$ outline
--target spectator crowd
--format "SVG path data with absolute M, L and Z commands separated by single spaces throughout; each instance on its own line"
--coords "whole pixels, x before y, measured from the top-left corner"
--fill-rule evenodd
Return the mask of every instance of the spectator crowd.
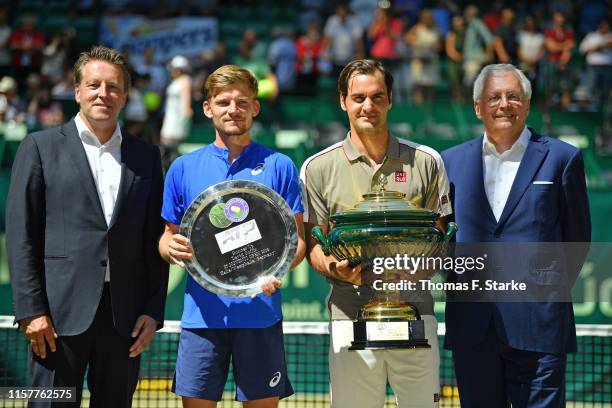
M 253 29 L 245 21 L 242 39 L 236 51 L 229 52 L 223 37 L 215 47 L 185 61 L 180 68 L 181 81 L 191 81 L 191 86 L 181 85 L 181 89 L 191 89 L 190 101 L 202 102 L 202 86 L 208 74 L 223 64 L 233 63 L 250 69 L 260 82 L 260 99 L 274 100 L 282 94 L 315 95 L 325 86 L 332 87 L 342 67 L 355 58 L 369 57 L 383 61 L 397 78 L 392 97 L 396 103 L 428 103 L 439 97 L 449 98 L 458 103 L 470 103 L 470 89 L 477 74 L 484 65 L 494 62 L 512 63 L 521 68 L 532 82 L 534 89 L 534 102 L 545 108 L 553 107 L 565 110 L 606 111 L 612 87 L 612 34 L 610 30 L 611 4 L 605 0 L 492 1 L 479 5 L 451 0 L 359 0 L 329 2 L 321 0 L 294 0 L 296 8 L 295 20 L 279 26 L 269 26 L 266 33 Z M 31 129 L 55 126 L 66 120 L 66 101 L 73 101 L 73 82 L 71 65 L 80 50 L 75 46 L 75 28 L 67 27 L 50 34 L 39 30 L 35 15 L 11 13 L 9 8 L 0 9 L 0 123 L 20 123 Z M 133 77 L 132 91 L 123 118 L 129 131 L 156 141 L 163 123 L 166 97 L 177 94 L 176 84 L 169 88 L 178 75 L 176 65 L 155 63 L 155 49 L 149 48 L 142 55 L 134 56 L 127 50 L 123 50 L 132 63 Z M 189 14 L 216 16 L 221 6 L 257 7 L 257 1 L 236 0 L 221 4 L 214 1 L 189 1 L 176 10 L 145 6 L 146 0 L 134 1 L 102 1 L 105 6 L 97 14 L 139 12 L 157 18 Z

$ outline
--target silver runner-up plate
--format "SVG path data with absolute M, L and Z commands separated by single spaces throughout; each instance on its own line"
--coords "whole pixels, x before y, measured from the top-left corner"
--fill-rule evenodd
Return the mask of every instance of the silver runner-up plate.
M 289 270 L 297 249 L 297 228 L 292 210 L 280 195 L 261 183 L 245 180 L 234 180 L 218 183 L 208 188 L 196 197 L 188 208 L 180 224 L 180 234 L 188 238 L 193 252 L 193 257 L 185 262 L 187 271 L 203 288 L 220 295 L 234 297 L 247 297 L 261 292 L 261 278 L 272 276 L 281 279 Z

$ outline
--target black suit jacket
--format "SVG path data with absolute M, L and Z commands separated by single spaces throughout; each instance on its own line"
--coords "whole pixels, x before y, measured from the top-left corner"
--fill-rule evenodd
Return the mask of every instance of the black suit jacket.
M 137 317 L 143 313 L 163 323 L 168 274 L 167 264 L 158 256 L 157 244 L 163 225 L 160 213 L 163 186 L 159 152 L 156 147 L 127 135 L 123 136 L 121 147 L 121 178 L 116 205 L 111 223 L 107 226 L 91 170 L 74 119 L 60 127 L 31 134 L 22 141 L 14 162 L 7 206 L 7 246 L 16 320 L 42 314 L 50 314 L 58 335 L 75 335 L 84 332 L 93 321 L 103 289 L 107 255 L 110 263 L 111 293 L 114 322 L 119 333 L 129 336 Z

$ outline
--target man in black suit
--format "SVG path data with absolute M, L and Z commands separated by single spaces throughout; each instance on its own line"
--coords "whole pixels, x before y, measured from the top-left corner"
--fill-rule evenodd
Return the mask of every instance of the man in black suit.
M 158 148 L 122 133 L 118 123 L 118 116 L 127 99 L 130 77 L 126 62 L 117 51 L 103 47 L 93 47 L 91 51 L 82 53 L 74 66 L 75 98 L 80 107 L 79 113 L 63 126 L 28 135 L 21 144 L 14 163 L 7 207 L 7 246 L 16 318 L 31 346 L 31 386 L 77 387 L 77 407 L 80 402 L 85 369 L 89 366 L 87 379 L 91 397 L 91 406 L 112 407 L 129 407 L 138 379 L 139 357 L 163 322 L 165 297 L 167 288 L 167 268 L 157 253 L 157 242 L 163 226 L 160 214 L 162 194 L 162 176 Z

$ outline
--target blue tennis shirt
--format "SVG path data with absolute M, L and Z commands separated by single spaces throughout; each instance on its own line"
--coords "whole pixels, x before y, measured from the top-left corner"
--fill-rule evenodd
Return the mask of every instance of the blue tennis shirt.
M 166 175 L 162 213 L 162 217 L 169 223 L 179 225 L 186 210 L 191 202 L 203 191 L 212 185 L 229 180 L 252 180 L 263 184 L 274 190 L 282 196 L 295 213 L 303 213 L 299 174 L 293 162 L 286 156 L 258 144 L 251 142 L 231 165 L 228 158 L 229 150 L 211 144 L 178 158 L 173 162 Z M 192 277 L 188 274 L 184 300 L 184 306 L 181 324 L 183 328 L 257 328 L 268 327 L 282 319 L 280 291 L 276 291 L 272 296 L 258 295 L 255 299 L 247 298 L 234 298 L 217 295 L 201 287 Z

